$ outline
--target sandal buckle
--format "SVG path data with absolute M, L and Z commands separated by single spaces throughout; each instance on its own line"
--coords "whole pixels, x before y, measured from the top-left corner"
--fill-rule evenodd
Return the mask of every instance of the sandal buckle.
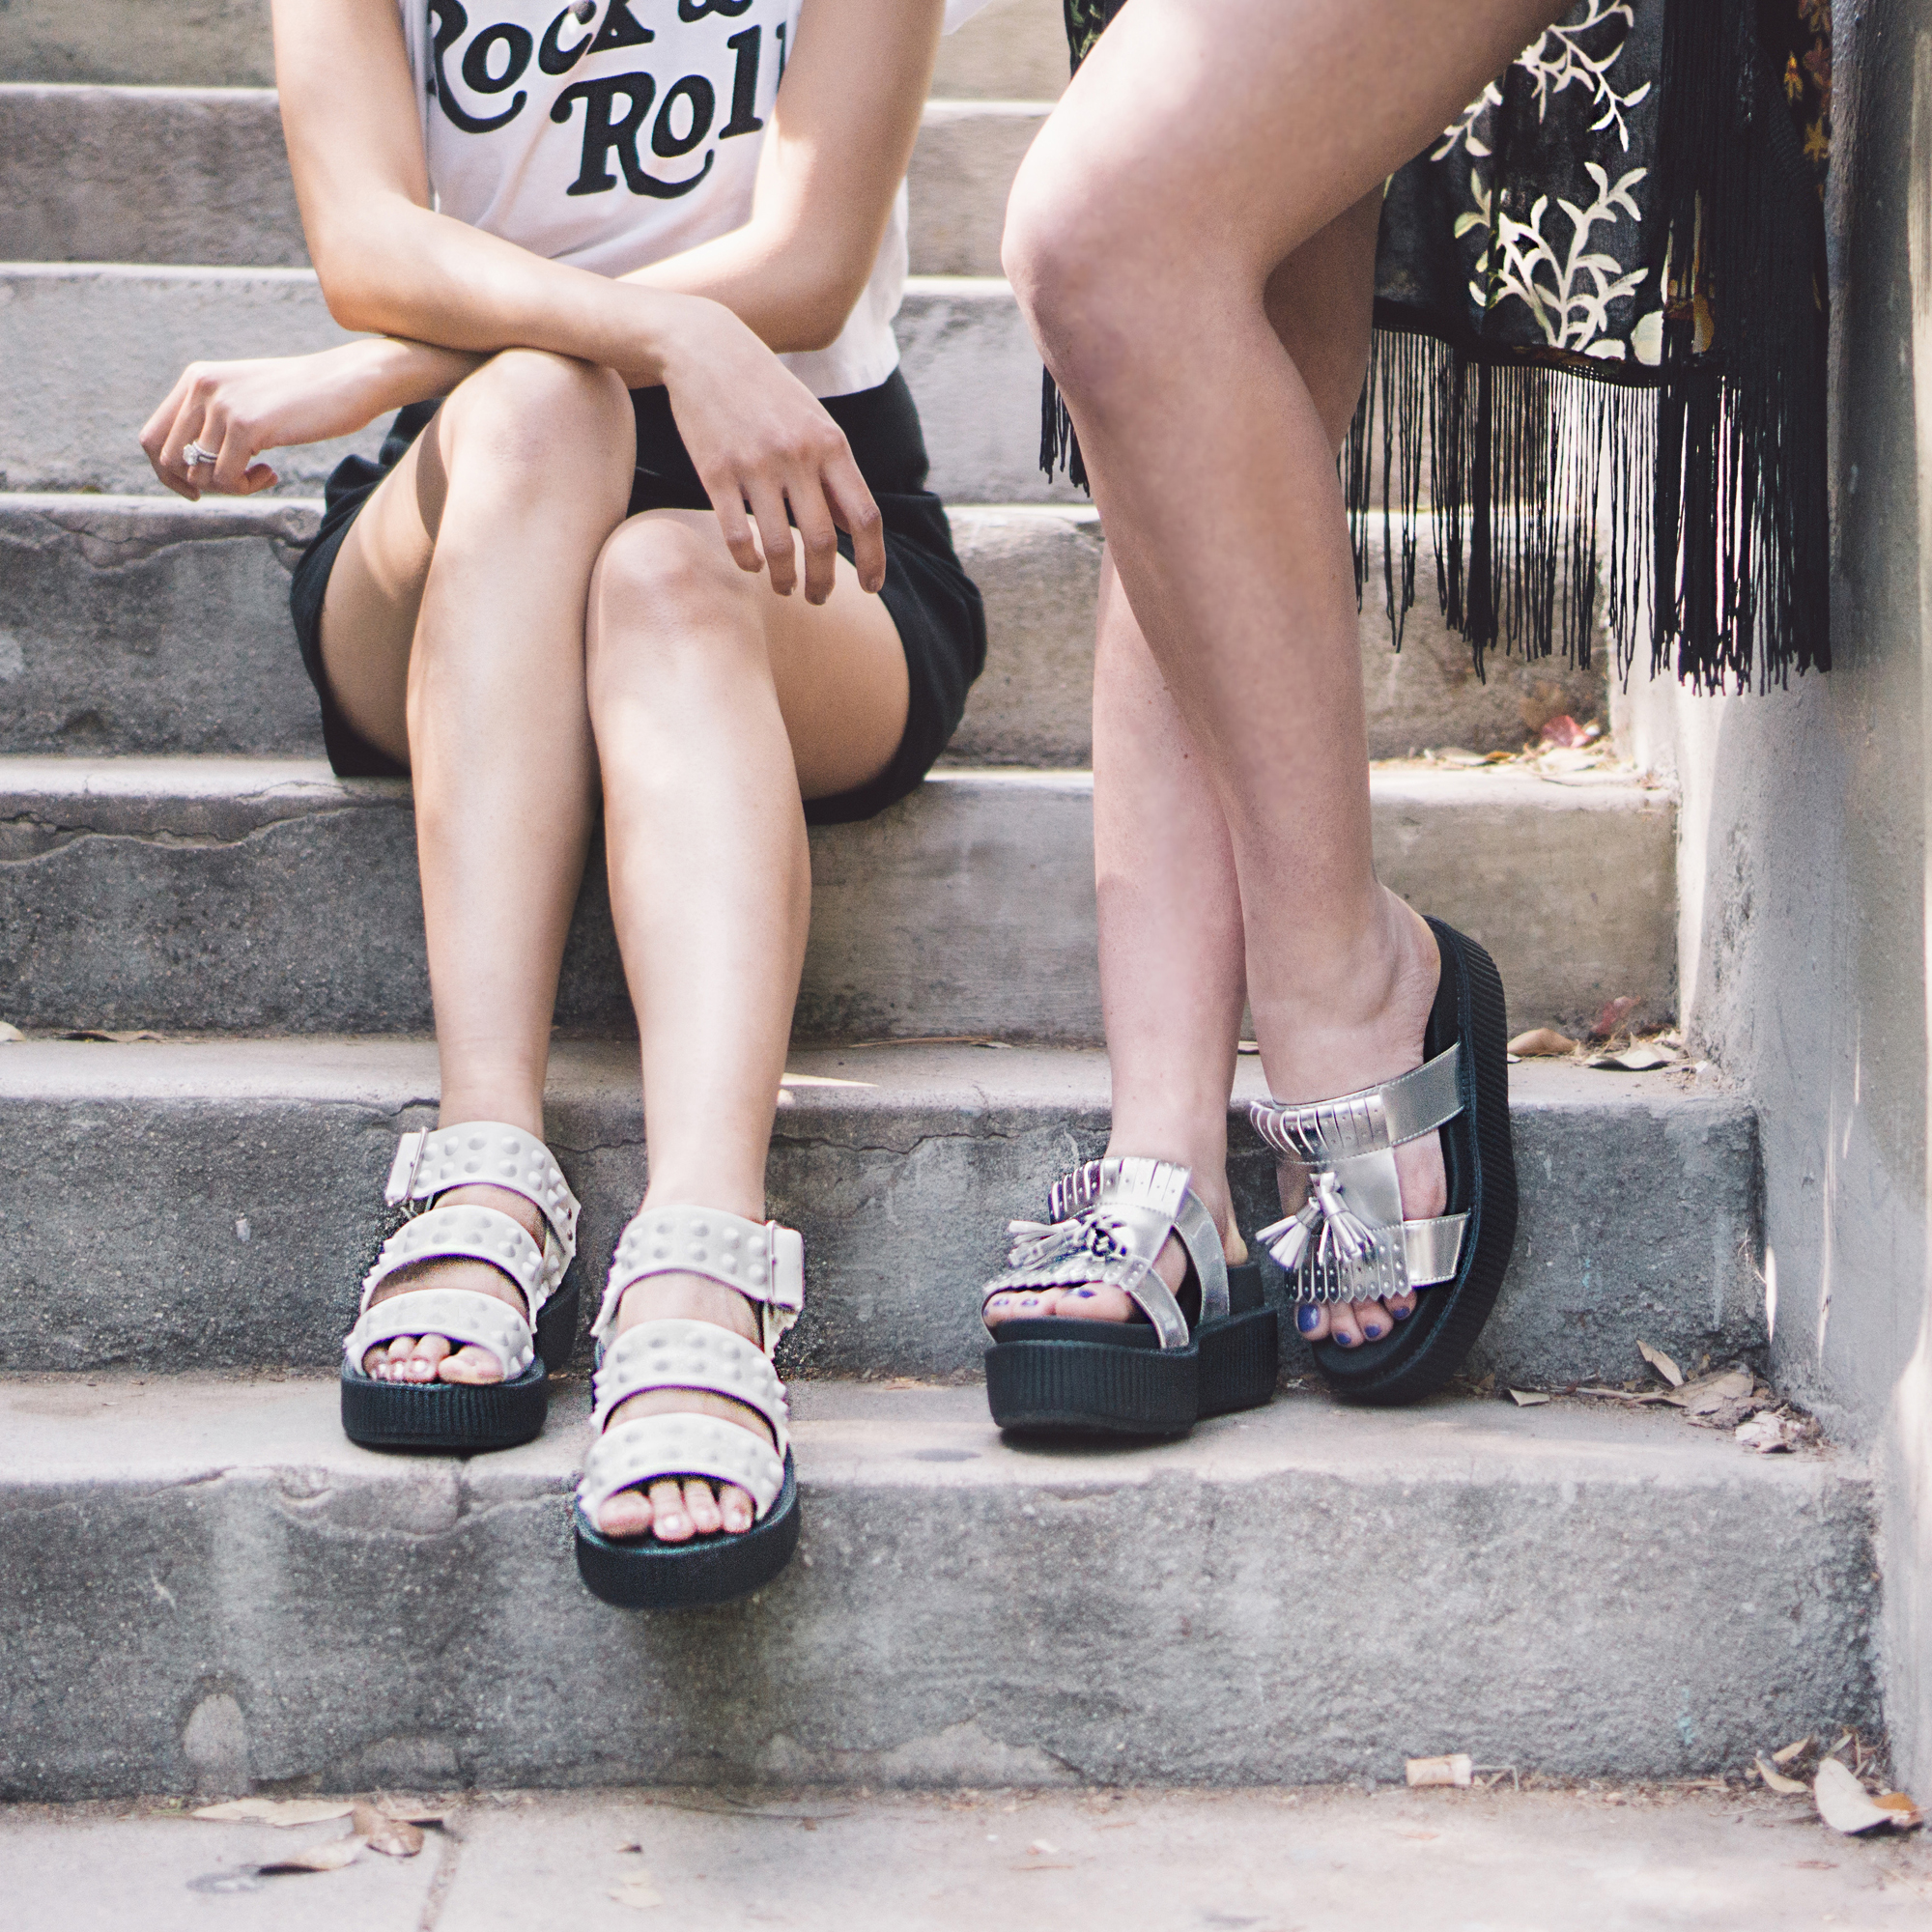
M 385 1205 L 394 1208 L 412 1200 L 416 1178 L 429 1135 L 426 1128 L 403 1134 L 400 1138 L 385 1188 Z

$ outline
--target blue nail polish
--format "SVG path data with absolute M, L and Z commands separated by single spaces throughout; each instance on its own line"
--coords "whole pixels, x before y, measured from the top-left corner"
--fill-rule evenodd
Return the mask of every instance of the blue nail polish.
M 1391 1307 L 1390 1313 L 1396 1321 L 1407 1321 L 1414 1310 L 1398 1307 Z
M 1363 1332 L 1366 1338 L 1370 1340 L 1379 1340 L 1384 1332 L 1378 1325 L 1364 1323 Z
M 1320 1323 L 1320 1311 L 1316 1306 L 1305 1304 L 1296 1309 L 1296 1328 L 1303 1334 L 1311 1334 Z
M 1073 1291 L 1074 1298 L 1092 1298 L 1095 1292 L 1091 1288 L 1083 1287 Z
M 1356 1346 L 1356 1339 L 1346 1333 L 1338 1332 L 1331 1336 L 1331 1340 L 1339 1347 L 1345 1349 L 1350 1349 Z

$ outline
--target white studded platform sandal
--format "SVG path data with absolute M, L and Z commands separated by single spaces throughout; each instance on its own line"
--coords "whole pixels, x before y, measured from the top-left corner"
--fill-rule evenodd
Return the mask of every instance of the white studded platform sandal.
M 1264 1305 L 1258 1264 L 1229 1265 L 1210 1212 L 1192 1188 L 1189 1169 L 1148 1157 L 1113 1157 L 1088 1163 L 1056 1180 L 1049 1193 L 1048 1223 L 1014 1221 L 1009 1268 L 985 1287 L 981 1306 L 999 1293 L 1103 1284 L 1121 1289 L 1137 1305 L 1137 1319 L 1121 1322 L 1063 1317 L 1013 1317 L 991 1326 L 985 1364 L 989 1404 L 996 1424 L 1014 1433 L 1055 1435 L 1185 1434 L 1200 1419 L 1264 1404 L 1272 1397 L 1279 1368 L 1276 1314 Z M 1170 1235 L 1179 1236 L 1190 1264 L 1178 1296 L 1153 1265 Z
M 366 1447 L 471 1453 L 512 1446 L 532 1439 L 543 1428 L 548 1404 L 548 1372 L 564 1366 L 574 1345 L 579 1308 L 577 1286 L 558 1292 L 575 1254 L 580 1205 L 544 1142 L 503 1122 L 470 1122 L 402 1135 L 385 1190 L 385 1202 L 411 1215 L 387 1240 L 363 1282 L 359 1317 L 345 1340 L 341 1383 L 342 1421 L 349 1437 Z M 426 1334 L 488 1349 L 503 1365 L 504 1378 L 498 1383 L 393 1382 L 374 1379 L 362 1368 L 368 1350 L 401 1337 Z M 474 1290 L 437 1288 L 405 1291 L 372 1305 L 375 1291 L 400 1269 L 436 1258 L 486 1262 L 517 1285 L 529 1314 Z M 486 1184 L 521 1195 L 539 1208 L 546 1224 L 541 1247 L 509 1214 L 485 1206 L 434 1206 L 437 1197 L 460 1186 Z
M 598 1432 L 575 1495 L 576 1548 L 581 1577 L 595 1596 L 622 1607 L 670 1609 L 720 1604 L 759 1588 L 783 1569 L 799 1540 L 800 1515 L 785 1391 L 770 1360 L 780 1339 L 797 1319 L 803 1304 L 803 1241 L 797 1231 L 705 1208 L 675 1206 L 641 1209 L 619 1237 L 593 1334 L 599 1342 L 593 1426 Z M 752 1528 L 664 1544 L 651 1535 L 615 1541 L 596 1527 L 603 1505 L 622 1491 L 687 1477 L 736 1486 L 752 1496 L 755 1513 Z M 610 1339 L 623 1295 L 637 1282 L 668 1273 L 693 1273 L 736 1291 L 753 1304 L 759 1318 L 759 1346 L 711 1322 L 671 1318 L 643 1321 Z M 658 1390 L 696 1390 L 727 1397 L 764 1420 L 769 1439 L 721 1416 L 668 1412 L 611 1423 L 612 1414 L 632 1397 Z
M 1318 1103 L 1253 1102 L 1250 1119 L 1283 1161 L 1285 1202 L 1299 1199 L 1295 1211 L 1257 1235 L 1288 1275 L 1290 1296 L 1299 1304 L 1355 1303 L 1419 1291 L 1416 1308 L 1384 1338 L 1345 1348 L 1330 1338 L 1312 1345 L 1316 1363 L 1332 1390 L 1379 1406 L 1410 1403 L 1441 1388 L 1465 1358 L 1496 1300 L 1514 1242 L 1519 1201 L 1508 1103 L 1507 1025 L 1501 980 L 1487 952 L 1455 929 L 1431 918 L 1442 962 L 1437 993 L 1425 1033 L 1423 1065 L 1376 1087 Z M 1404 1220 L 1394 1149 L 1432 1132 L 1439 1134 L 1448 1183 L 1448 1205 L 1439 1218 Z

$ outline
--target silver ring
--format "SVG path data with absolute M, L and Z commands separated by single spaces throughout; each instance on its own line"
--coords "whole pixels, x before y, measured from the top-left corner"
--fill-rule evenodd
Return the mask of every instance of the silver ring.
M 191 468 L 203 465 L 215 465 L 218 461 L 218 453 L 204 449 L 195 440 L 190 440 L 183 447 L 182 460 L 186 467 Z

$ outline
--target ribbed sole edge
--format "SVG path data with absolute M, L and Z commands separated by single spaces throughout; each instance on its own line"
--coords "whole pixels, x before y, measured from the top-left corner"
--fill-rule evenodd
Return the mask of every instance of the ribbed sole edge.
M 1059 1435 L 1171 1435 L 1186 1434 L 1199 1414 L 1201 1355 L 1198 1347 L 1161 1351 L 1074 1341 L 1012 1341 L 993 1343 L 985 1354 L 986 1393 L 993 1419 L 1000 1429 L 1017 1434 Z
M 548 1412 L 548 1378 L 540 1358 L 516 1381 L 477 1386 L 441 1382 L 416 1384 L 379 1382 L 344 1365 L 340 1378 L 342 1426 L 349 1438 L 363 1447 L 431 1453 L 475 1453 L 517 1446 L 540 1435 Z
M 1270 1308 L 1228 1317 L 1225 1321 L 1204 1326 L 1197 1335 L 1200 1356 L 1199 1415 L 1202 1419 L 1262 1406 L 1271 1400 L 1278 1380 L 1280 1352 L 1277 1312 Z

